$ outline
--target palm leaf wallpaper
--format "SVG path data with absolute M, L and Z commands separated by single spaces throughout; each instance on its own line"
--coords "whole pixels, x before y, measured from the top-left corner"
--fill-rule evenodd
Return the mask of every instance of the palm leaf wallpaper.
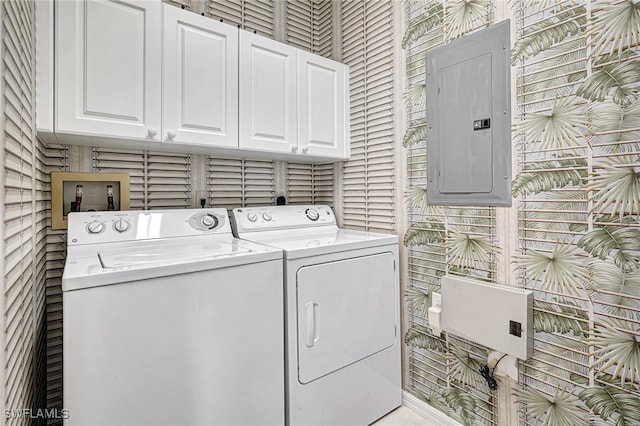
M 409 211 L 410 225 L 404 237 L 404 243 L 409 249 L 409 277 L 411 285 L 404 298 L 410 308 L 412 325 L 405 338 L 411 353 L 410 373 L 413 381 L 412 387 L 421 399 L 465 425 L 494 425 L 497 420 L 497 407 L 495 397 L 478 372 L 480 364 L 486 361 L 487 349 L 455 337 L 443 338 L 432 334 L 426 317 L 425 304 L 434 290 L 439 290 L 441 276 L 447 273 L 468 275 L 490 281 L 495 274 L 496 258 L 501 252 L 495 241 L 495 209 L 485 208 L 466 209 L 431 206 L 426 205 L 426 142 L 425 99 L 429 94 L 425 92 L 425 51 L 488 25 L 493 19 L 495 12 L 491 2 L 478 0 L 438 2 L 437 1 L 405 1 L 407 28 L 403 42 L 407 56 L 407 81 L 405 99 L 408 123 L 403 143 L 408 153 L 408 185 L 405 196 Z
M 503 1 L 443 0 L 405 0 L 406 33 L 403 40 L 406 58 L 406 133 L 403 144 L 407 150 L 407 200 L 409 225 L 404 241 L 409 253 L 409 287 L 406 293 L 410 324 L 406 339 L 410 354 L 410 389 L 426 402 L 465 425 L 500 425 L 497 407 L 503 403 L 474 370 L 491 350 L 452 335 L 433 335 L 425 311 L 444 274 L 465 275 L 495 283 L 499 263 L 511 263 L 518 285 L 534 291 L 534 354 L 528 361 L 520 361 L 516 397 L 520 408 L 517 416 L 521 425 L 640 425 L 640 3 L 634 0 L 510 0 L 506 8 Z M 425 198 L 426 174 L 425 88 L 424 52 L 510 17 L 513 29 L 511 58 L 515 77 L 513 127 L 513 148 L 516 164 L 512 189 L 518 229 L 508 244 L 500 240 L 498 213 L 493 207 L 468 209 L 428 206 Z

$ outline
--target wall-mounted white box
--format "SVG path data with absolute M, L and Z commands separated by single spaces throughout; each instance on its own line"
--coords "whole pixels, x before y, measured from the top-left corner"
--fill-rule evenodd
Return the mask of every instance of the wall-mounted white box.
M 459 336 L 477 343 L 524 360 L 530 357 L 533 347 L 533 292 L 525 289 L 488 283 L 468 278 L 447 275 L 441 278 L 441 292 L 442 296 L 441 311 L 441 326 L 443 331 Z

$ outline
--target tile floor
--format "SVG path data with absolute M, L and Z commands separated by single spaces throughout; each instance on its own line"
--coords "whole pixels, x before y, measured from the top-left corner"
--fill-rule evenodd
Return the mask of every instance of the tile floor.
M 427 423 L 427 420 L 422 417 L 410 409 L 404 406 L 401 406 L 395 410 L 371 425 L 372 426 L 432 426 Z

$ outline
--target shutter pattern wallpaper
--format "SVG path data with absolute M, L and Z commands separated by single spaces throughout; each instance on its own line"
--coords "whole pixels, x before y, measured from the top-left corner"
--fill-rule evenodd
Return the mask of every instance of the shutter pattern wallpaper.
M 207 204 L 213 207 L 224 207 L 230 209 L 234 208 L 261 205 L 275 205 L 275 165 L 273 161 L 236 159 L 220 159 L 212 157 L 207 157 L 207 188 L 208 200 Z
M 62 352 L 62 297 L 61 282 L 66 254 L 66 231 L 51 230 L 51 198 L 50 173 L 54 171 L 68 171 L 69 147 L 61 145 L 50 145 L 44 148 L 43 156 L 46 182 L 43 186 L 42 198 L 46 201 L 47 225 L 46 248 L 46 355 L 47 359 L 46 374 L 46 407 L 59 410 L 63 409 L 62 378 L 63 371 Z M 50 422 L 59 423 L 59 420 L 51 419 Z
M 640 128 L 638 124 L 640 10 L 633 1 L 511 1 L 507 13 L 516 29 L 511 57 L 515 72 L 513 143 L 517 164 L 512 190 L 518 226 L 514 253 L 504 253 L 495 236 L 495 209 L 458 209 L 431 207 L 425 204 L 426 164 L 424 106 L 424 51 L 494 22 L 499 2 L 473 0 L 465 2 L 405 1 L 407 25 L 403 43 L 407 56 L 407 131 L 403 141 L 408 150 L 408 176 L 409 228 L 404 241 L 409 249 L 409 287 L 406 294 L 412 324 L 404 339 L 410 348 L 410 388 L 430 404 L 464 424 L 499 424 L 495 408 L 501 404 L 476 373 L 478 362 L 486 362 L 486 350 L 450 336 L 440 339 L 432 335 L 425 318 L 432 291 L 439 288 L 439 277 L 446 273 L 467 275 L 493 282 L 496 260 L 512 263 L 517 282 L 511 283 L 534 291 L 534 349 L 532 358 L 522 363 L 515 397 L 519 407 L 517 415 L 521 425 L 640 425 Z M 462 250 L 460 234 L 466 234 L 464 246 L 473 242 L 472 250 Z
M 434 407 L 465 425 L 498 425 L 496 396 L 479 373 L 480 366 L 487 363 L 488 349 L 455 336 L 436 337 L 428 327 L 427 312 L 433 291 L 440 292 L 440 278 L 446 274 L 468 276 L 487 282 L 495 282 L 497 256 L 501 254 L 496 239 L 495 208 L 428 206 L 426 202 L 427 171 L 426 146 L 426 103 L 425 52 L 456 39 L 465 34 L 487 27 L 494 19 L 493 9 L 489 2 L 478 1 L 462 2 L 406 1 L 405 5 L 406 29 L 402 42 L 406 57 L 406 81 L 405 98 L 407 129 L 402 142 L 407 149 L 407 181 L 408 229 L 404 236 L 404 244 L 408 249 L 408 279 L 405 296 L 409 314 L 409 328 L 405 335 L 405 342 L 409 349 L 409 388 Z
M 0 159 L 2 166 L 2 180 L 0 184 L 2 207 L 0 214 L 2 293 L 0 305 L 2 310 L 1 359 L 0 408 L 9 410 L 9 417 L 3 410 L 3 418 L 6 424 L 19 424 L 23 422 L 14 414 L 17 410 L 32 409 L 44 406 L 46 395 L 45 377 L 46 373 L 45 308 L 45 290 L 47 239 L 47 203 L 44 195 L 48 179 L 45 171 L 44 148 L 35 136 L 35 89 L 35 41 L 34 2 L 14 1 L 0 3 L 2 54 L 0 67 L 2 74 L 1 88 L 2 94 L 0 117 L 2 128 Z
M 396 196 L 394 189 L 396 177 L 394 115 L 393 97 L 394 91 L 394 18 L 392 1 L 365 2 L 352 0 L 341 1 L 342 31 L 342 61 L 350 66 L 351 126 L 351 159 L 342 165 L 343 180 L 342 184 L 343 198 L 343 223 L 345 227 L 370 231 L 392 232 L 396 230 L 395 208 Z
M 218 158 L 207 155 L 206 164 L 207 204 L 213 207 L 221 207 L 232 208 L 266 204 L 275 204 L 275 163 L 270 161 Z M 259 0 L 255 1 L 239 0 L 206 0 L 208 16 L 237 26 L 242 29 L 255 32 L 266 37 L 275 38 L 275 4 L 273 0 Z
M 309 51 L 314 51 L 314 44 L 313 29 L 314 15 L 313 0 L 293 0 L 285 2 L 286 25 L 285 38 L 286 43 L 295 47 Z
M 134 210 L 143 209 L 156 209 L 187 208 L 191 207 L 191 155 L 160 152 L 94 147 L 92 168 L 94 172 L 111 173 L 127 173 L 130 177 L 130 208 Z
M 62 409 L 62 301 L 61 282 L 66 250 L 66 232 L 50 230 L 51 205 L 50 172 L 55 171 L 125 172 L 131 175 L 131 208 L 136 209 L 183 208 L 192 206 L 194 157 L 198 164 L 206 164 L 205 179 L 210 204 L 228 207 L 275 203 L 277 174 L 282 173 L 282 179 L 290 179 L 283 187 L 286 195 L 297 202 L 332 204 L 337 194 L 335 186 L 335 165 L 328 164 L 275 163 L 271 161 L 230 160 L 148 151 L 91 148 L 89 159 L 82 156 L 81 163 L 69 166 L 77 148 L 58 145 L 45 146 L 35 137 L 34 26 L 34 2 L 17 0 L 1 4 L 3 56 L 2 61 L 2 109 L 3 135 L 0 157 L 3 167 L 3 177 L 0 187 L 1 202 L 3 295 L 1 307 L 5 319 L 0 343 L 3 349 L 0 395 L 3 407 L 16 409 L 35 408 Z M 393 73 L 377 74 L 378 65 L 391 65 L 394 59 L 380 52 L 393 46 L 391 2 L 373 3 L 360 10 L 356 1 L 347 5 L 319 0 L 289 2 L 276 8 L 275 1 L 206 1 L 206 14 L 215 19 L 221 19 L 269 37 L 275 37 L 275 21 L 283 24 L 286 41 L 327 57 L 336 57 L 333 38 L 336 34 L 333 17 L 336 7 L 344 12 L 357 11 L 356 21 L 363 29 L 368 19 L 366 39 L 360 45 L 357 36 L 344 46 L 350 46 L 353 63 L 360 68 L 360 84 L 367 89 L 368 120 L 375 124 L 367 127 L 368 149 L 362 142 L 360 159 L 350 171 L 366 168 L 368 182 L 377 187 L 362 200 L 363 207 L 353 219 L 354 226 L 365 218 L 360 212 L 367 210 L 373 219 L 364 226 L 370 229 L 392 230 L 396 224 L 393 215 L 393 186 L 384 183 L 393 180 L 393 152 L 386 149 L 389 140 L 393 139 L 389 117 L 393 117 L 393 108 L 381 100 L 393 90 Z M 187 0 L 168 1 L 191 9 L 192 2 Z M 364 75 L 373 80 L 380 79 L 380 84 L 364 84 Z M 368 46 L 366 54 L 359 56 L 357 49 L 363 45 Z M 48 424 L 59 424 L 61 419 L 49 419 Z M 285 15 L 275 17 L 276 9 Z M 21 423 L 16 419 L 7 423 Z
M 318 0 L 293 0 L 285 2 L 285 42 L 298 48 L 329 58 L 333 58 L 333 27 L 332 12 L 333 2 Z M 286 165 L 287 193 L 287 204 L 325 204 L 333 206 L 333 198 L 335 194 L 335 185 L 334 172 L 336 167 L 334 163 L 319 164 L 297 163 L 290 163 Z
M 274 5 L 274 0 L 206 0 L 207 16 L 216 19 L 220 19 L 226 23 L 236 25 L 248 31 L 254 31 L 258 34 L 268 37 L 273 37 L 274 31 L 273 23 L 275 15 Z
M 289 204 L 325 204 L 333 207 L 334 201 L 334 163 L 326 164 L 287 163 L 287 199 Z
M 335 2 L 332 2 L 320 0 L 314 0 L 311 5 L 313 9 L 313 38 L 313 52 L 324 57 L 332 58 L 334 53 L 333 48 L 334 24 L 333 26 L 333 9 Z
M 208 201 L 210 205 L 230 208 L 266 204 L 275 204 L 276 190 L 276 164 L 272 161 L 237 159 L 223 159 L 208 156 L 207 161 L 207 181 Z M 292 0 L 284 3 L 284 15 L 285 42 L 290 45 L 328 57 L 332 55 L 332 2 L 317 0 Z M 286 194 L 289 203 L 320 203 L 333 205 L 334 187 L 333 171 L 335 167 L 333 163 L 321 165 L 310 164 L 284 163 L 287 171 Z M 271 1 L 215 1 L 207 1 L 207 12 L 214 18 L 219 17 L 246 30 L 255 30 L 261 34 L 275 39 L 275 4 Z
M 320 0 L 290 0 L 285 2 L 285 42 L 290 45 L 309 51 L 328 58 L 332 57 L 333 37 L 332 2 Z

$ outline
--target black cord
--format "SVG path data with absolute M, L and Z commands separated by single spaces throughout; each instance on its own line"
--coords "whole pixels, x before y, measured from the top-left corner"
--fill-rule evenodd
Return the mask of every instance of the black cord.
M 480 373 L 483 378 L 487 381 L 487 386 L 488 386 L 490 390 L 494 391 L 498 389 L 498 385 L 496 380 L 490 372 L 488 366 L 485 364 L 481 364 L 480 369 Z
M 491 372 L 491 376 L 493 376 L 494 373 L 497 367 L 497 366 L 502 360 L 504 358 L 508 355 L 505 353 L 496 363 L 493 368 Z
M 494 375 L 497 366 L 502 359 L 508 355 L 504 354 L 496 363 L 490 373 L 487 364 L 482 364 L 480 368 L 480 373 L 487 382 L 488 387 L 492 390 L 497 390 L 498 386 L 497 381 Z

